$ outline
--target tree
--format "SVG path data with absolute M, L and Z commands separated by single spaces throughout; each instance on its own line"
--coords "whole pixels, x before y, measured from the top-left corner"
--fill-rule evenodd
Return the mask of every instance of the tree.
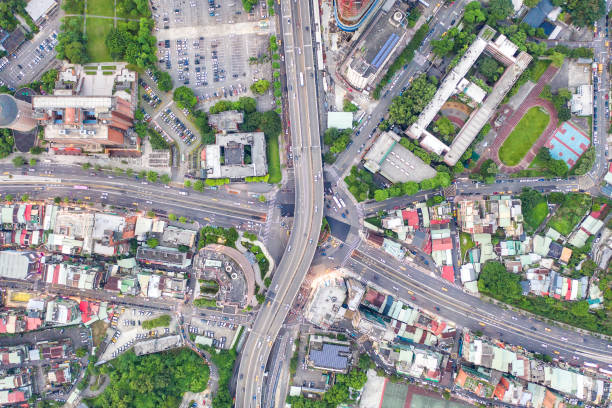
M 437 130 L 442 136 L 449 136 L 454 134 L 455 132 L 455 128 L 452 122 L 447 117 L 443 116 L 442 116 L 434 123 Z
M 27 194 L 23 194 L 21 197 L 21 201 L 24 202 L 30 201 L 29 200 L 29 195 Z
M 146 173 L 146 177 L 148 181 L 154 183 L 158 181 L 158 173 L 153 171 L 149 171 Z
M 267 92 L 270 86 L 270 82 L 268 80 L 262 79 L 253 83 L 250 88 L 252 92 L 256 93 L 254 94 L 262 95 Z
M 178 221 L 181 223 L 185 223 L 187 222 L 187 218 L 184 216 L 180 216 Z
M 196 180 L 193 184 L 193 189 L 196 191 L 202 192 L 204 188 L 204 184 L 202 180 Z
M 29 161 L 29 165 L 31 166 L 35 166 L 37 164 L 37 160 L 34 158 L 30 158 Z
M 484 12 L 481 8 L 480 2 L 476 1 L 472 1 L 465 6 L 464 19 L 466 23 L 472 24 L 476 24 L 485 21 L 486 17 Z
M 567 11 L 571 15 L 573 24 L 580 27 L 592 26 L 594 22 L 600 19 L 606 12 L 606 2 L 603 0 L 558 0 L 552 3 L 560 5 L 564 11 Z
M 12 162 L 14 166 L 15 167 L 20 167 L 25 165 L 25 159 L 21 156 L 17 156 L 12 159 Z
M 168 92 L 168 91 L 172 90 L 173 86 L 172 79 L 170 75 L 165 71 L 157 71 L 158 80 L 157 83 L 159 89 L 164 92 Z
M 251 12 L 251 11 L 255 4 L 259 1 L 255 0 L 242 0 L 243 7 L 246 12 Z
M 519 282 L 520 276 L 507 271 L 504 265 L 496 261 L 488 261 L 483 267 L 478 279 L 478 288 L 480 292 L 490 295 L 501 300 L 515 301 L 522 297 L 522 289 Z
M 58 74 L 57 69 L 50 69 L 42 75 L 40 80 L 41 82 L 41 89 L 48 94 L 51 94 L 55 88 L 55 81 L 57 80 Z
M 358 106 L 351 102 L 349 99 L 345 98 L 343 101 L 343 111 L 346 112 L 357 112 L 359 108 L 358 107 Z
M 81 358 L 87 355 L 88 353 L 87 348 L 83 347 L 80 347 L 75 351 L 75 355 L 80 358 Z
M 282 129 L 282 125 L 280 117 L 276 112 L 272 111 L 267 111 L 262 114 L 260 125 L 260 128 L 265 134 L 267 138 L 276 137 L 281 133 Z
M 377 190 L 375 190 L 374 195 L 375 200 L 377 201 L 381 201 L 386 200 L 389 196 L 389 194 L 387 190 L 383 190 L 379 189 Z
M 186 188 L 190 188 L 192 183 L 191 182 L 190 180 L 185 180 L 184 183 L 184 187 Z
M 169 175 L 167 174 L 162 174 L 160 178 L 160 179 L 162 183 L 166 184 L 170 183 L 171 179 Z
M 454 39 L 449 35 L 445 35 L 447 36 L 441 37 L 437 40 L 431 41 L 432 49 L 435 55 L 441 57 L 445 57 L 453 51 L 454 47 Z
M 157 247 L 159 244 L 159 240 L 156 238 L 150 238 L 148 239 L 147 239 L 146 243 L 148 247 L 153 248 Z
M 174 90 L 173 99 L 176 103 L 179 108 L 182 109 L 186 108 L 191 111 L 197 103 L 197 98 L 192 90 L 186 86 L 180 86 Z
M 514 8 L 511 0 L 490 0 L 488 10 L 490 17 L 495 20 L 504 20 L 508 17 L 514 12 Z
M 60 204 L 62 200 L 61 197 L 55 197 L 54 199 L 54 203 L 56 204 Z
M 486 77 L 489 83 L 496 82 L 503 71 L 503 67 L 493 58 L 486 55 L 482 60 L 478 66 L 478 69 L 481 74 Z M 501 67 L 501 72 L 499 71 Z
M 177 216 L 175 215 L 176 214 L 170 213 L 169 212 L 168 217 L 170 221 L 175 221 L 177 220 Z
M 262 116 L 262 112 L 253 112 L 244 115 L 244 122 L 240 125 L 240 129 L 245 132 L 253 132 L 259 129 L 260 124 Z

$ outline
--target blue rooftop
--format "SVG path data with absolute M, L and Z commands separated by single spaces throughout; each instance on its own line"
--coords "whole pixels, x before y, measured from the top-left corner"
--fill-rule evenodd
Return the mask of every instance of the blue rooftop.
M 523 22 L 529 25 L 534 28 L 538 28 L 545 21 L 546 17 L 554 8 L 554 7 L 550 0 L 541 0 L 536 6 L 530 10 L 524 18 Z
M 348 346 L 335 344 L 323 343 L 321 350 L 317 350 L 311 349 L 309 355 L 310 359 L 316 367 L 334 370 L 345 370 L 348 366 L 348 359 L 350 355 L 350 349 Z

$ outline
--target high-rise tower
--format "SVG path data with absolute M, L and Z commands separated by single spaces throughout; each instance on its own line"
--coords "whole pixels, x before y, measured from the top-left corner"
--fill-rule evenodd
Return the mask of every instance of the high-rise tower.
M 354 31 L 358 29 L 366 18 L 381 0 L 334 0 L 335 8 L 335 16 L 338 27 L 344 31 Z
M 37 122 L 33 115 L 32 105 L 26 102 L 19 100 L 8 94 L 0 94 L 0 128 L 8 128 L 19 131 L 26 132 L 31 130 L 37 126 Z

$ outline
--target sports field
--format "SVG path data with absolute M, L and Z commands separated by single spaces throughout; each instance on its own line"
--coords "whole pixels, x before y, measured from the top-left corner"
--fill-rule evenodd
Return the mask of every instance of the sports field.
M 499 151 L 499 157 L 502 163 L 508 166 L 514 166 L 519 163 L 537 140 L 546 128 L 550 120 L 550 116 L 537 106 L 531 108 L 521 119 L 504 142 Z

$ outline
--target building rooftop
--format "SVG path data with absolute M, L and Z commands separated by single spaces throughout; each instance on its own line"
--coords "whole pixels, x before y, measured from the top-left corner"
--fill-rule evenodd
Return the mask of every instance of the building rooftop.
M 320 349 L 315 349 L 312 345 L 309 354 L 309 359 L 316 368 L 332 370 L 343 371 L 347 369 L 350 355 L 350 347 L 346 345 L 332 344 L 323 342 Z
M 215 128 L 219 131 L 224 132 L 234 132 L 238 131 L 238 125 L 244 122 L 244 116 L 243 112 L 238 111 L 234 110 L 226 111 L 216 114 L 212 114 L 208 116 L 209 125 Z
M 26 11 L 30 16 L 34 22 L 36 22 L 47 13 L 50 9 L 56 5 L 56 0 L 30 0 L 25 8 Z
M 435 176 L 436 172 L 406 148 L 399 143 L 401 137 L 391 131 L 381 133 L 364 157 L 365 162 L 364 167 L 373 173 L 379 173 L 384 177 L 393 183 L 412 181 L 418 182 Z
M 246 177 L 263 176 L 267 174 L 267 168 L 265 136 L 263 132 L 255 132 L 251 133 L 246 133 L 218 134 L 216 144 L 212 145 L 207 145 L 205 151 L 205 163 L 202 168 L 205 168 L 206 177 L 215 179 L 220 178 L 240 179 Z M 251 164 L 244 164 L 246 156 L 246 149 L 250 150 L 249 156 L 251 160 Z M 223 152 L 223 164 L 221 159 Z
M 353 112 L 328 112 L 327 121 L 327 128 L 347 129 L 352 128 L 353 124 Z

